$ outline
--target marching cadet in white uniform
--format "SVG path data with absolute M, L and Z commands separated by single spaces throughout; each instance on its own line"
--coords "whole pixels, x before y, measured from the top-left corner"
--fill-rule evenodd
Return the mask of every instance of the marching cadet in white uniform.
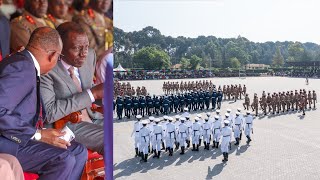
M 242 122 L 243 125 L 244 122 L 244 118 L 242 113 L 241 112 L 241 108 L 237 108 L 237 111 L 240 113 L 239 116 Z M 240 131 L 240 135 L 239 140 L 241 140 L 242 136 L 242 131 Z
M 232 130 L 229 126 L 229 123 L 231 123 L 227 120 L 224 121 L 224 126 L 221 131 L 222 140 L 221 143 L 221 151 L 223 155 L 224 159 L 222 160 L 223 162 L 228 161 L 228 155 L 229 149 L 231 138 Z
M 253 134 L 253 129 L 252 131 L 253 125 L 253 118 L 250 111 L 247 111 L 247 114 L 245 118 L 245 122 L 244 127 L 245 125 L 245 134 L 247 138 L 247 143 L 250 143 L 251 139 L 251 131 Z
M 192 141 L 193 147 L 192 151 L 199 151 L 199 143 L 201 131 L 201 126 L 199 122 L 199 118 L 197 117 L 195 117 L 195 121 L 192 125 Z
M 165 130 L 167 129 L 165 129 L 167 125 L 168 121 L 167 121 L 169 117 L 165 115 L 164 117 L 163 115 L 163 120 L 161 124 L 161 125 L 163 128 L 163 134 L 165 134 Z M 167 153 L 167 149 L 163 139 L 162 141 L 162 149 L 160 150 L 165 150 Z
M 158 158 L 160 157 L 161 149 L 161 142 L 163 142 L 163 135 L 164 137 L 163 127 L 159 124 L 160 120 L 161 119 L 157 118 L 155 120 L 154 132 L 152 140 L 155 142 L 154 154 L 153 158 L 157 157 Z
M 184 111 L 182 115 L 182 117 L 190 116 L 189 111 L 188 113 L 188 108 L 186 107 L 185 106 Z
M 205 148 L 203 148 L 209 150 L 210 140 L 211 131 L 212 131 L 210 123 L 207 121 L 209 120 L 207 116 L 205 119 L 205 121 L 203 125 L 203 131 L 202 131 L 204 143 L 205 144 Z
M 181 149 L 181 153 L 179 154 L 183 154 L 185 153 L 186 139 L 187 135 L 188 137 L 188 128 L 185 123 L 185 119 L 186 120 L 183 116 L 181 119 L 180 117 L 181 124 L 179 126 L 178 134 L 180 142 Z
M 223 120 L 228 120 L 229 121 L 228 125 L 231 129 L 232 131 L 232 124 L 231 126 L 232 122 L 230 120 L 230 114 L 229 113 L 225 113 L 225 119 Z M 229 147 L 231 151 L 231 136 L 230 138 L 230 144 Z M 231 133 L 231 135 L 232 135 L 232 134 Z
M 220 114 L 221 111 L 220 110 L 216 110 L 216 114 L 219 118 L 220 122 L 222 122 L 222 118 Z
M 135 157 L 138 157 L 140 155 L 139 151 L 139 132 L 142 127 L 142 125 L 140 121 L 142 117 L 143 116 L 139 115 L 136 116 L 137 120 L 134 124 L 134 126 L 131 136 L 132 137 L 134 133 L 135 136 L 134 141 L 135 143 L 134 142 L 135 146 L 135 150 L 136 154 Z M 141 153 L 143 151 L 141 150 L 140 150 Z
M 202 115 L 200 114 L 195 115 L 198 117 L 198 122 L 200 123 L 201 127 L 201 129 L 203 129 L 203 125 L 204 121 L 202 118 Z M 202 131 L 200 131 L 199 144 L 199 146 L 201 146 L 202 136 Z
M 152 142 L 153 136 L 153 129 L 155 125 L 155 123 L 153 122 L 155 118 L 152 116 L 150 116 L 149 119 L 150 122 L 149 123 L 147 126 L 150 131 L 151 146 L 151 148 L 149 144 L 148 146 L 148 150 L 150 154 L 150 149 L 152 149 L 151 153 L 153 153 L 155 149 L 155 145 L 156 146 L 154 142 L 153 140 Z
M 232 130 L 233 129 L 234 121 L 234 117 L 231 113 L 231 109 L 227 109 L 227 113 L 229 114 L 229 119 L 228 119 L 230 122 L 229 126 Z
M 173 122 L 172 123 L 173 119 L 174 118 L 170 117 L 168 118 L 169 122 L 167 125 L 166 130 L 166 144 L 169 151 L 169 156 L 172 156 L 173 154 L 173 145 L 175 141 L 176 135 L 176 128 Z
M 214 147 L 218 148 L 220 139 L 221 123 L 221 121 L 218 115 L 215 116 L 215 121 L 214 121 L 212 130 L 213 138 L 213 146 L 211 147 L 216 148 Z
M 148 121 L 144 120 L 142 122 L 143 127 L 140 129 L 139 134 L 139 142 L 141 154 L 141 158 L 142 157 L 141 161 L 147 162 L 148 156 L 148 146 L 150 143 L 150 131 L 147 127 Z
M 180 137 L 178 133 L 179 127 L 180 123 L 181 125 L 180 116 L 178 115 L 175 116 L 176 122 L 173 124 L 175 124 L 176 132 L 176 134 L 177 132 L 175 141 L 176 147 L 175 149 L 179 149 L 180 144 L 180 140 L 179 137 Z
M 192 125 L 192 120 L 191 122 L 189 113 L 185 116 L 186 120 L 185 124 L 187 125 L 188 129 L 188 135 L 186 139 L 187 147 L 188 149 L 190 146 L 190 142 L 192 127 L 191 129 Z
M 214 117 L 212 117 L 210 112 L 207 112 L 206 114 L 208 118 L 208 122 L 210 125 L 212 131 L 214 121 Z M 210 144 L 212 137 L 211 138 L 211 134 L 210 132 L 209 144 Z
M 240 113 L 238 112 L 236 112 L 236 115 L 235 122 L 233 130 L 234 130 L 234 136 L 236 141 L 235 145 L 239 145 L 240 139 L 240 135 L 242 131 L 242 125 L 243 121 L 240 116 Z

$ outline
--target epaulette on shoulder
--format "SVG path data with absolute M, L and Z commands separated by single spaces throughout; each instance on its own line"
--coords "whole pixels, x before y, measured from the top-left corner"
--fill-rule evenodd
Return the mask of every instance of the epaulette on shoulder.
M 10 22 L 15 23 L 20 22 L 23 18 L 23 16 L 20 16 L 15 18 Z

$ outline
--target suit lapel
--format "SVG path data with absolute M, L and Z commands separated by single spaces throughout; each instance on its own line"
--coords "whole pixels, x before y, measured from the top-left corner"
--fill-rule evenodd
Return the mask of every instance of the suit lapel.
M 63 65 L 60 60 L 59 60 L 55 69 L 55 70 L 59 75 L 63 81 L 64 81 L 66 85 L 72 93 L 72 94 L 76 94 L 78 92 L 77 88 L 75 84 L 71 78 Z
M 92 81 L 93 80 L 89 78 L 91 77 L 90 73 L 91 71 L 88 69 L 87 64 L 88 62 L 86 61 L 83 65 L 83 66 L 79 68 L 79 72 L 81 81 L 81 85 L 83 90 L 90 88 L 91 88 L 91 84 L 90 84 Z

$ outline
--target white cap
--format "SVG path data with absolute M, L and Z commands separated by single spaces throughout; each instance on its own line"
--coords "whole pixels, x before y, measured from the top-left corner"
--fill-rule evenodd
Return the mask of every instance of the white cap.
M 220 113 L 220 110 L 216 110 L 216 113 Z
M 171 117 L 168 118 L 169 121 L 173 121 L 173 118 Z
M 180 120 L 181 121 L 186 121 L 186 118 L 185 117 L 181 117 Z
M 199 121 L 200 119 L 197 117 L 195 117 L 195 121 Z
M 218 119 L 219 119 L 219 116 L 217 115 L 213 118 Z
M 148 124 L 148 121 L 147 120 L 143 120 L 142 123 L 143 124 Z
M 180 116 L 178 115 L 175 116 L 176 119 L 180 119 Z
M 168 116 L 167 117 L 166 115 L 162 117 L 166 120 L 168 119 Z
M 188 114 L 190 113 L 186 114 L 185 118 L 186 116 L 186 118 L 190 118 L 190 114 Z
M 227 112 L 231 112 L 231 109 L 227 109 Z
M 197 117 L 200 118 L 203 116 L 201 114 L 197 114 Z
M 150 116 L 149 119 L 151 121 L 153 121 L 155 118 L 152 116 Z
M 240 113 L 241 109 L 242 108 L 237 108 L 237 112 L 238 110 Z
M 251 111 L 246 111 L 247 114 L 251 114 Z
M 136 117 L 137 119 L 141 119 L 143 117 L 141 115 L 137 115 Z
M 237 117 L 239 114 L 240 116 L 240 112 L 236 112 Z
M 225 113 L 225 116 L 228 117 L 231 115 L 229 113 Z
M 186 107 L 182 110 L 186 111 L 190 110 Z
M 160 119 L 159 118 L 155 118 L 155 122 L 160 122 Z
M 224 120 L 225 125 L 226 124 L 229 124 L 231 122 L 228 120 Z
M 203 118 L 205 119 L 206 122 L 208 119 L 208 117 Z
M 209 116 L 212 114 L 209 112 L 207 112 L 206 115 Z

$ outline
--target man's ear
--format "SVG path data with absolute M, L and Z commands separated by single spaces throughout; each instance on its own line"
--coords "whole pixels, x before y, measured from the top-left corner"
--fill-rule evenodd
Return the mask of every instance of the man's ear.
M 49 52 L 48 60 L 49 58 L 49 62 L 55 61 L 56 58 L 57 60 L 57 56 L 60 56 L 58 55 L 60 54 L 55 51 L 54 51 L 50 53 Z

